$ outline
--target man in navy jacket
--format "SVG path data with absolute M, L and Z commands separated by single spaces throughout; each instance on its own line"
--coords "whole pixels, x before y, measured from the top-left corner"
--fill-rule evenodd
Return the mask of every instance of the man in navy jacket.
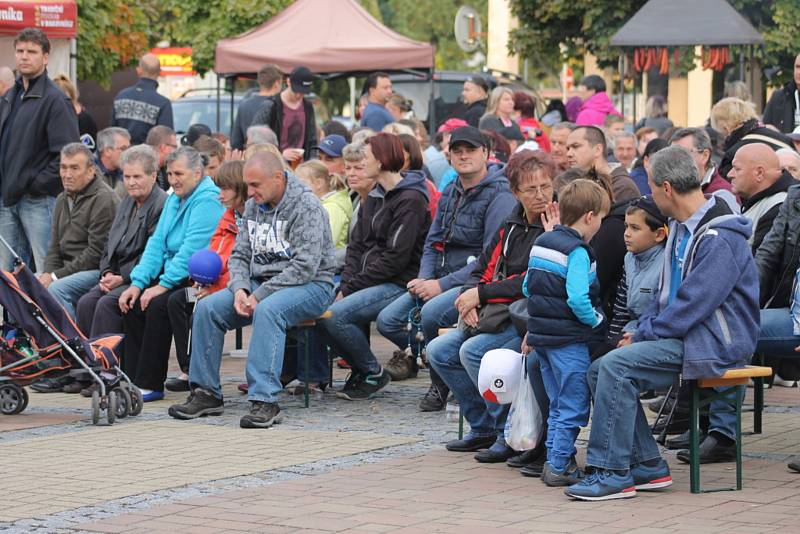
M 751 221 L 734 213 L 723 199 L 703 196 L 697 170 L 690 154 L 683 147 L 671 146 L 657 153 L 652 157 L 649 181 L 656 204 L 671 220 L 659 293 L 641 317 L 636 334 L 627 334 L 618 348 L 593 363 L 588 376 L 594 400 L 592 424 L 586 463 L 596 469 L 582 481 L 566 489 L 567 496 L 585 500 L 601 500 L 634 497 L 637 489 L 653 489 L 669 486 L 672 482 L 667 464 L 661 457 L 638 398 L 641 390 L 666 388 L 677 383 L 679 378 L 692 379 L 720 376 L 728 369 L 746 365 L 755 349 L 759 326 L 759 284 L 757 270 L 747 241 L 753 231 Z M 717 454 L 734 446 L 735 415 L 719 403 L 712 403 L 709 433 L 701 444 L 701 456 Z M 680 451 L 678 458 L 688 463 L 688 451 Z
M 140 79 L 135 85 L 122 90 L 116 96 L 113 103 L 111 126 L 117 126 L 127 129 L 131 136 L 131 144 L 136 145 L 144 143 L 151 128 L 157 125 L 161 125 L 173 128 L 173 114 L 170 100 L 157 92 L 158 83 L 157 79 L 160 73 L 160 63 L 158 57 L 153 54 L 145 54 L 140 60 L 136 70 Z

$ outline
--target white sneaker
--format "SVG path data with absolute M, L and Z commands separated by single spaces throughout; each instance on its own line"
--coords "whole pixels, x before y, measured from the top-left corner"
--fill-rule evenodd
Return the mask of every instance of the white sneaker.
M 776 374 L 773 381 L 773 386 L 777 386 L 791 388 L 798 387 L 798 382 L 790 380 L 783 379 L 780 375 Z

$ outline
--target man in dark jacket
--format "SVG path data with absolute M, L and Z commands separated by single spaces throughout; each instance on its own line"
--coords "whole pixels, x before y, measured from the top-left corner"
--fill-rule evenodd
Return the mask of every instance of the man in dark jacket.
M 383 310 L 377 318 L 377 329 L 398 347 L 392 359 L 385 367 L 395 381 L 417 376 L 416 356 L 421 343 L 413 343 L 411 356 L 405 349 L 416 332 L 408 332 L 409 312 L 421 305 L 420 321 L 425 343 L 437 337 L 439 328 L 453 325 L 459 317 L 454 305 L 462 286 L 472 271 L 477 258 L 516 204 L 504 174 L 504 166 L 487 166 L 488 152 L 485 138 L 477 128 L 466 126 L 453 131 L 450 141 L 451 162 L 459 177 L 447 187 L 440 198 L 436 215 L 426 239 L 418 277 L 407 284 L 408 291 Z M 424 411 L 444 410 L 448 389 L 438 376 L 432 371 L 432 385 L 419 407 Z
M 12 248 L 28 262 L 32 259 L 39 271 L 43 267 L 50 237 L 51 215 L 56 197 L 62 189 L 59 173 L 59 153 L 63 146 L 79 139 L 78 122 L 72 106 L 68 99 L 49 78 L 46 70 L 50 49 L 50 41 L 40 29 L 28 28 L 19 33 L 14 42 L 16 67 L 20 75 L 15 84 L 0 100 L 0 233 Z M 0 246 L 0 267 L 7 270 L 12 267 L 11 253 L 4 246 Z
M 702 192 L 697 170 L 690 154 L 682 147 L 669 147 L 652 156 L 649 182 L 656 204 L 671 220 L 659 295 L 641 316 L 636 334 L 626 334 L 619 348 L 592 363 L 588 375 L 594 406 L 586 464 L 595 470 L 580 483 L 567 487 L 566 494 L 576 499 L 603 500 L 636 496 L 636 486 L 665 487 L 672 483 L 668 465 L 662 458 L 639 401 L 640 389 L 666 388 L 677 383 L 679 373 L 685 380 L 719 376 L 728 369 L 743 366 L 748 362 L 755 347 L 759 321 L 757 273 L 747 240 L 751 233 L 751 221 L 734 214 L 724 200 L 713 196 L 708 200 Z M 735 457 L 735 414 L 713 402 L 710 431 L 700 445 L 700 462 L 729 460 Z M 680 451 L 677 458 L 688 463 L 689 451 Z
M 236 116 L 230 139 L 231 148 L 235 150 L 245 150 L 247 138 L 246 131 L 253 122 L 254 117 L 263 106 L 267 99 L 279 93 L 281 89 L 283 74 L 277 66 L 268 63 L 260 69 L 257 76 L 257 80 L 259 91 L 240 103 Z
M 255 115 L 251 125 L 266 125 L 277 135 L 279 148 L 285 159 L 291 163 L 312 159 L 316 151 L 311 149 L 317 145 L 317 134 L 314 110 L 310 101 L 304 97 L 311 92 L 313 81 L 313 76 L 309 68 L 300 66 L 294 69 L 290 75 L 288 86 L 278 94 L 268 98 Z
M 794 59 L 793 79 L 787 83 L 784 87 L 777 90 L 773 93 L 764 111 L 763 120 L 765 124 L 769 124 L 775 126 L 780 131 L 787 134 L 793 132 L 796 128 L 800 127 L 800 93 L 798 89 L 800 86 L 800 54 Z
M 608 175 L 612 177 L 613 202 L 620 202 L 640 197 L 639 189 L 628 174 L 624 166 L 617 164 L 616 168 L 610 165 L 607 159 L 607 147 L 605 134 L 596 126 L 579 126 L 571 131 L 567 139 L 567 157 L 572 168 L 576 167 L 586 171 L 594 169 L 599 173 Z
M 157 92 L 158 83 L 157 79 L 160 73 L 161 66 L 157 56 L 148 53 L 141 57 L 136 70 L 139 80 L 135 85 L 122 90 L 116 96 L 113 103 L 111 126 L 119 126 L 126 129 L 131 135 L 131 143 L 135 145 L 144 143 L 151 128 L 157 125 L 163 125 L 173 129 L 173 114 L 170 100 Z
M 82 143 L 72 143 L 62 148 L 60 170 L 64 191 L 57 198 L 53 215 L 52 235 L 48 252 L 39 280 L 61 303 L 70 315 L 75 316 L 74 307 L 78 300 L 96 284 L 99 278 L 99 264 L 106 247 L 108 236 L 119 200 L 116 194 L 102 179 L 96 176 L 91 151 Z
M 97 175 L 121 198 L 126 194 L 120 162 L 121 154 L 130 147 L 130 135 L 127 130 L 119 127 L 109 127 L 97 133 L 97 147 L 95 165 Z
M 461 95 L 463 100 L 467 107 L 463 117 L 470 126 L 478 127 L 481 117 L 485 114 L 489 89 L 486 79 L 476 74 L 464 82 Z
M 161 189 L 167 191 L 170 187 L 167 179 L 166 170 L 166 157 L 178 148 L 177 137 L 175 131 L 169 127 L 160 125 L 152 128 L 148 133 L 145 143 L 153 149 L 157 156 L 158 160 L 158 170 L 156 182 Z
M 753 253 L 755 254 L 768 231 L 770 230 L 790 187 L 796 182 L 788 172 L 781 171 L 779 158 L 768 145 L 761 143 L 743 145 L 734 156 L 732 168 L 728 175 L 732 178 L 733 192 L 742 199 L 742 214 L 752 222 L 754 231 L 749 240 Z

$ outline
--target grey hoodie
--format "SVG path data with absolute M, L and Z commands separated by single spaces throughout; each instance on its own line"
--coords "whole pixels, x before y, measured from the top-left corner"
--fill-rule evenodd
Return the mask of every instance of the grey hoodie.
M 258 302 L 282 288 L 302 285 L 314 281 L 332 284 L 334 267 L 334 251 L 327 213 L 316 196 L 291 173 L 286 173 L 287 185 L 283 198 L 273 210 L 267 205 L 258 205 L 254 199 L 249 199 L 246 203 L 242 221 L 242 230 L 238 234 L 228 265 L 230 274 L 229 288 L 234 294 L 240 289 L 251 291 L 251 280 L 262 283 L 253 293 Z

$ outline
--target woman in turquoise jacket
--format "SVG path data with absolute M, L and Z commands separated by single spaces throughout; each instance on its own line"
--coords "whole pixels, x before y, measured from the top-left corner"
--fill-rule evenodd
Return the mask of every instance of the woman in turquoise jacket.
M 191 147 L 182 147 L 166 157 L 167 177 L 173 192 L 166 201 L 154 234 L 149 238 L 140 262 L 131 272 L 131 286 L 120 296 L 119 304 L 124 317 L 124 347 L 123 364 L 131 379 L 142 391 L 145 402 L 162 399 L 173 332 L 167 312 L 167 300 L 174 291 L 185 291 L 189 285 L 188 261 L 194 252 L 207 247 L 224 209 L 218 198 L 219 190 L 210 177 L 203 175 L 204 163 L 201 154 Z

